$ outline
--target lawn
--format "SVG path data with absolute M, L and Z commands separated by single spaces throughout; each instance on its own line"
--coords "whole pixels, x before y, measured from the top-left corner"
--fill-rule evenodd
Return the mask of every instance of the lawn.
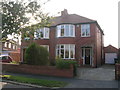
M 5 78 L 8 80 L 10 80 L 23 83 L 33 84 L 42 86 L 51 87 L 63 87 L 68 84 L 65 82 L 60 81 L 46 80 L 39 79 L 31 78 L 20 76 L 7 75 L 3 75 L 0 77 Z

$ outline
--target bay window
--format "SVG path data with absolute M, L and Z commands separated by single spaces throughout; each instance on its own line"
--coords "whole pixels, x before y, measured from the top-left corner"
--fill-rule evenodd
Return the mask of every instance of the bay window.
M 75 45 L 73 44 L 59 44 L 58 46 L 57 44 L 56 51 L 56 56 L 59 57 L 63 58 L 64 59 L 74 59 L 75 57 Z
M 57 28 L 57 37 L 74 37 L 75 35 L 75 26 L 70 24 L 66 24 L 62 25 L 58 25 Z
M 37 29 L 35 33 L 34 31 L 34 35 L 35 39 L 43 38 L 44 39 L 49 39 L 49 28 L 40 28 L 42 29 Z
M 90 35 L 90 24 L 82 24 L 81 27 L 81 36 L 84 37 L 89 37 Z

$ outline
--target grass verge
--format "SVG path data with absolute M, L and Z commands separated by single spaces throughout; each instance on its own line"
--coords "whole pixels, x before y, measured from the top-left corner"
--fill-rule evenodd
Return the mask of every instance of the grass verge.
M 10 80 L 23 83 L 33 84 L 42 86 L 51 87 L 63 87 L 68 84 L 65 82 L 60 81 L 46 80 L 39 79 L 31 78 L 20 76 L 4 75 L 0 76 L 3 78 L 7 78 L 5 79 Z

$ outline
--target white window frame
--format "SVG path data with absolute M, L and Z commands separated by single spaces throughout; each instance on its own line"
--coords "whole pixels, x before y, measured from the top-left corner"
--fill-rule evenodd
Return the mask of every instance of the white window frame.
M 60 53 L 61 53 L 61 49 L 64 49 L 64 58 L 62 59 L 75 59 L 75 48 L 75 44 L 58 44 L 56 47 L 56 57 L 60 56 L 58 57 L 60 57 L 61 54 Z M 65 53 L 66 47 L 65 49 L 66 45 L 70 46 L 69 47 L 69 58 L 65 58 Z M 73 58 L 71 58 L 71 50 L 73 50 Z M 58 49 L 59 50 L 59 56 L 57 53 Z M 63 47 L 65 48 L 61 48 L 61 45 L 65 46 Z M 71 49 L 70 47 L 73 46 L 74 48 Z M 58 47 L 59 45 L 59 49 Z
M 90 28 L 90 24 L 82 24 L 81 27 L 81 37 L 90 37 L 90 30 L 91 32 Z M 89 35 L 87 35 L 86 31 L 89 30 Z M 86 35 L 82 35 L 84 30 L 85 34 Z
M 38 38 L 43 39 L 49 39 L 49 35 L 50 29 L 46 27 L 43 28 L 39 29 L 37 29 L 34 33 L 34 39 L 40 39 Z M 39 33 L 43 32 L 43 37 L 41 37 L 41 34 Z M 37 35 L 38 33 L 38 37 Z
M 7 42 L 5 42 L 4 45 L 4 47 L 7 47 Z
M 13 49 L 15 49 L 15 45 L 13 45 Z
M 56 29 L 57 31 L 56 35 L 57 37 L 75 37 L 75 25 L 71 24 L 64 24 L 62 25 L 58 25 Z M 61 33 L 62 28 L 60 27 L 64 27 L 64 35 L 62 36 Z M 73 27 L 72 32 L 73 30 L 73 34 L 71 36 L 71 25 Z M 67 29 L 66 28 L 68 25 L 68 36 L 66 32 Z
M 10 42 L 8 48 L 11 48 L 11 44 L 12 45 Z

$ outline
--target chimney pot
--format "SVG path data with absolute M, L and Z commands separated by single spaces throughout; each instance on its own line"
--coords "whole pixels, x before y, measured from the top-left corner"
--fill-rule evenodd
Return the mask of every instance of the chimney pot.
M 64 9 L 64 11 L 61 11 L 61 16 L 69 15 L 68 14 L 67 9 Z

